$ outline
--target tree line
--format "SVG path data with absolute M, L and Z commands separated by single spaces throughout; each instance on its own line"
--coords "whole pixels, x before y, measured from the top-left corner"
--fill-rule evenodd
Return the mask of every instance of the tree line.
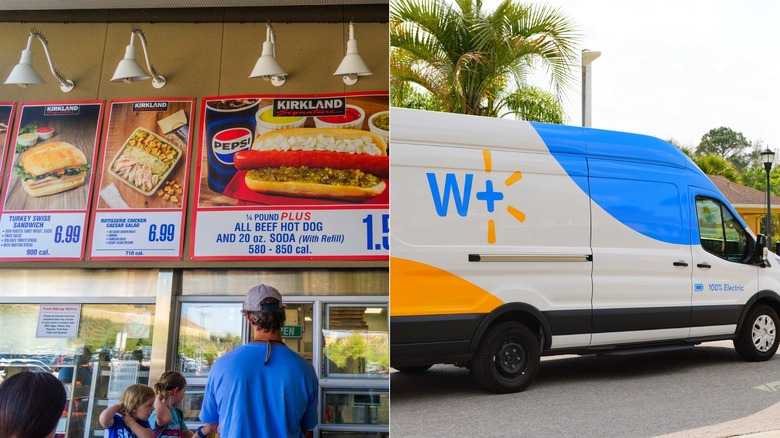
M 694 146 L 681 145 L 674 139 L 666 140 L 679 148 L 690 157 L 705 174 L 722 176 L 735 183 L 761 191 L 766 191 L 766 171 L 760 155 L 762 150 L 768 147 L 760 140 L 751 142 L 741 133 L 727 127 L 719 127 L 710 130 L 703 135 L 698 145 Z M 773 195 L 780 195 L 780 174 L 774 165 L 770 174 L 770 190 Z

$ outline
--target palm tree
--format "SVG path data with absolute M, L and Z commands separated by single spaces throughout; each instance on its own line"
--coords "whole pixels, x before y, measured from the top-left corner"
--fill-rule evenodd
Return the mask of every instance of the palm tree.
M 578 53 L 574 48 L 579 36 L 575 27 L 559 9 L 537 4 L 520 4 L 510 0 L 505 0 L 491 12 L 482 11 L 482 0 L 451 0 L 454 4 L 441 0 L 393 0 L 390 7 L 391 79 L 394 89 L 404 82 L 415 84 L 431 94 L 438 110 L 496 117 L 504 113 L 515 111 L 528 116 L 517 103 L 527 106 L 528 93 L 510 96 L 526 87 L 533 68 L 540 66 L 548 72 L 555 94 L 538 90 L 550 95 L 540 100 L 540 106 L 552 104 L 560 108 L 560 94 L 573 83 L 572 67 L 578 65 Z M 400 101 L 394 96 L 394 105 Z
M 706 175 L 717 175 L 722 176 L 733 182 L 740 184 L 742 183 L 742 177 L 740 173 L 736 168 L 733 163 L 722 157 L 714 154 L 710 154 L 706 155 L 701 155 L 693 157 L 694 162 Z

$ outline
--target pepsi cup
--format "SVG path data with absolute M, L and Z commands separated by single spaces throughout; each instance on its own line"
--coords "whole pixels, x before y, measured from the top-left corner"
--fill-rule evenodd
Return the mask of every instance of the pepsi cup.
M 256 126 L 256 114 L 260 99 L 227 99 L 225 100 L 215 100 L 206 102 L 205 123 L 206 127 L 205 138 L 206 143 L 208 188 L 215 192 L 222 193 L 237 172 L 233 159 L 235 152 L 250 149 L 253 143 Z

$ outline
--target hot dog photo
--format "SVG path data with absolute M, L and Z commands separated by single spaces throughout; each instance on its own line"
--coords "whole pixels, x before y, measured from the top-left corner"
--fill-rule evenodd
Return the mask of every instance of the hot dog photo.
M 387 187 L 383 179 L 388 177 L 389 160 L 385 141 L 376 134 L 367 131 L 337 128 L 294 128 L 268 132 L 257 137 L 251 149 L 237 152 L 233 161 L 237 169 L 246 170 L 245 183 L 248 188 L 256 192 L 303 197 L 319 197 L 352 200 L 362 200 L 379 195 L 385 191 Z
M 327 205 L 350 204 L 387 204 L 389 196 L 389 122 L 388 99 L 386 94 L 374 96 L 296 97 L 259 98 L 243 97 L 239 98 L 206 100 L 203 105 L 203 161 L 199 201 L 201 206 L 258 204 L 265 205 Z

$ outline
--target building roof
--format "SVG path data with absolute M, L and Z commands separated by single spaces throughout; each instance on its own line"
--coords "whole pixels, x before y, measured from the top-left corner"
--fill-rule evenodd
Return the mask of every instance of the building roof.
M 766 192 L 743 186 L 739 184 L 729 181 L 726 177 L 715 175 L 707 175 L 710 179 L 723 194 L 730 203 L 735 206 L 748 207 L 765 208 L 766 204 Z M 775 196 L 771 196 L 771 203 L 774 211 L 776 206 L 780 208 L 780 197 Z

